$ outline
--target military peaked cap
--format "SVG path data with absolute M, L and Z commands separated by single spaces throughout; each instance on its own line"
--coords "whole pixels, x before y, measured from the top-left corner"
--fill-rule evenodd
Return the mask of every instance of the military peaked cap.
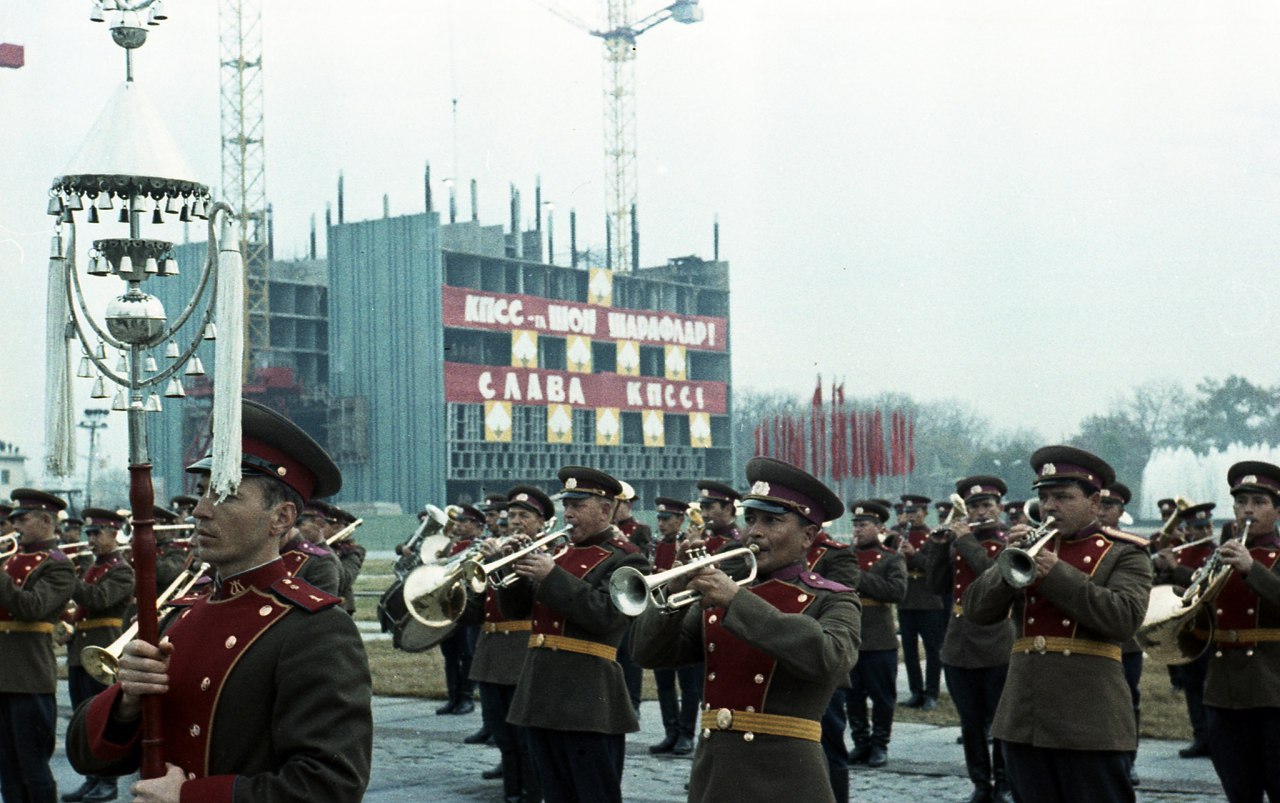
M 1115 472 L 1105 460 L 1085 450 L 1063 445 L 1041 447 L 1031 457 L 1031 466 L 1037 477 L 1031 488 L 1038 488 L 1080 482 L 1098 492 L 1115 482 Z
M 748 461 L 746 468 L 746 477 L 751 489 L 743 498 L 743 506 L 778 513 L 789 511 L 796 512 L 811 522 L 821 526 L 824 522 L 838 519 L 843 515 L 844 506 L 840 499 L 818 479 L 794 466 L 771 458 L 755 457 Z

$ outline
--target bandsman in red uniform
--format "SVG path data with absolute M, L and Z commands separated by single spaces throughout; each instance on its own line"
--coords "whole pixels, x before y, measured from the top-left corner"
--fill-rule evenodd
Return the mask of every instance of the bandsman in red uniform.
M 485 521 L 485 537 L 500 538 L 507 534 L 500 526 L 500 520 L 506 512 L 506 497 L 504 493 L 493 492 L 485 494 L 485 503 L 475 506 L 484 513 Z
M 854 751 L 849 758 L 852 763 L 880 767 L 886 764 L 896 702 L 898 643 L 893 607 L 904 599 L 907 589 L 907 572 L 904 557 L 881 542 L 890 513 L 888 507 L 870 500 L 851 503 L 855 553 L 860 570 L 854 587 L 862 598 L 861 649 L 858 662 L 850 672 L 847 699 L 848 719 L 854 743 Z
M 736 504 L 742 499 L 742 495 L 734 488 L 724 483 L 705 479 L 698 482 L 698 503 L 704 519 L 703 537 L 706 542 L 705 546 L 710 553 L 718 552 L 729 544 L 735 545 L 742 540 L 738 525 Z
M 68 516 L 59 523 L 58 531 L 60 543 L 66 546 L 81 543 L 84 539 L 83 532 L 84 520 L 77 516 Z M 80 576 L 93 564 L 93 556 L 90 550 L 82 549 L 76 552 L 66 551 Z
M 716 566 L 706 567 L 689 578 L 678 578 L 669 586 L 672 593 L 688 588 L 701 594 L 699 602 L 670 614 L 650 606 L 635 622 L 636 656 L 644 666 L 674 667 L 705 660 L 703 731 L 695 752 L 689 791 L 689 801 L 833 801 L 833 794 L 821 745 L 821 718 L 833 694 L 859 656 L 859 609 L 857 595 L 849 588 L 806 569 L 805 559 L 825 521 L 838 519 L 844 511 L 839 498 L 811 475 L 780 461 L 756 457 L 748 462 L 745 473 L 752 489 L 742 498 L 747 526 L 746 543 L 758 548 L 756 583 L 743 587 Z
M 331 595 L 340 597 L 341 569 L 337 556 L 326 545 L 314 543 L 304 536 L 299 527 L 295 526 L 282 537 L 279 553 L 291 575 L 299 578 Z
M 931 590 L 925 576 L 927 565 L 923 549 L 928 540 L 930 529 L 925 522 L 931 499 L 917 494 L 902 494 L 901 499 L 903 525 L 899 550 L 906 561 L 908 582 L 906 596 L 897 607 L 903 657 L 911 696 L 902 705 L 909 708 L 935 709 L 940 691 L 942 665 L 938 656 L 947 625 L 948 613 L 944 608 L 943 597 Z M 925 653 L 925 668 L 922 676 L 920 662 L 920 645 Z
M 1227 477 L 1234 504 L 1235 532 L 1243 537 L 1229 539 L 1219 548 L 1222 562 L 1232 570 L 1223 588 L 1212 603 L 1216 617 L 1204 693 L 1204 703 L 1212 761 L 1230 803 L 1280 799 L 1280 764 L 1272 748 L 1280 742 L 1280 533 L 1276 532 L 1280 500 L 1280 467 L 1257 460 L 1233 464 Z
M 1175 546 L 1187 541 L 1187 521 L 1180 516 L 1173 530 L 1162 541 L 1154 546 L 1158 549 L 1168 546 Z M 1160 512 L 1162 521 L 1167 522 L 1171 516 L 1175 515 L 1177 511 L 1176 498 L 1163 498 L 1157 501 L 1157 507 Z
M 14 532 L 14 524 L 10 517 L 13 511 L 13 506 L 6 500 L 0 500 L 0 536 L 8 535 Z
M 648 560 L 611 525 L 613 509 L 622 484 L 612 476 L 586 466 L 565 466 L 558 472 L 570 545 L 556 554 L 531 554 L 514 563 L 516 574 L 525 580 L 498 591 L 501 610 L 507 618 L 533 618 L 528 651 L 507 720 L 528 730 L 533 761 L 547 801 L 620 801 L 626 734 L 639 728 L 616 655 L 629 621 L 612 603 L 608 581 L 617 567 L 630 566 L 648 572 Z
M 153 508 L 153 518 L 157 527 L 154 532 L 157 553 L 156 562 L 156 589 L 158 595 L 168 588 L 182 572 L 191 556 L 190 540 L 193 530 L 160 529 L 160 527 L 173 528 L 183 524 L 182 515 L 156 504 Z
M 117 534 L 125 522 L 125 518 L 113 510 L 91 508 L 81 511 L 84 522 L 82 531 L 89 542 L 93 558 L 93 564 L 76 582 L 72 598 L 77 605 L 72 620 L 73 633 L 67 647 L 68 684 L 72 708 L 108 688 L 86 673 L 81 661 L 81 651 L 89 646 L 106 647 L 116 640 L 122 632 L 133 603 L 134 587 L 134 570 L 120 554 Z M 63 801 L 91 803 L 116 799 L 118 792 L 116 778 L 89 775 L 79 789 L 62 796 Z
M 366 548 L 358 542 L 355 533 L 338 541 L 331 546 L 339 560 L 341 571 L 340 595 L 343 599 L 343 607 L 353 617 L 356 612 L 356 596 L 354 590 L 354 584 L 360 575 L 367 553 Z M 335 505 L 329 504 L 333 521 L 327 525 L 327 537 L 334 537 L 339 531 L 357 522 L 357 517 L 348 511 Z
M 1063 445 L 1039 448 L 1031 457 L 1042 517 L 1055 533 L 1034 553 L 1034 576 L 1027 587 L 1012 586 L 1000 570 L 999 561 L 970 585 L 962 601 L 965 616 L 982 625 L 992 625 L 1011 615 L 1017 632 L 1007 678 L 991 729 L 992 736 L 1002 741 L 1008 779 L 1016 800 L 1032 801 L 1133 801 L 1135 796 L 1128 774 L 1129 754 L 1137 744 L 1130 694 L 1124 677 L 1120 645 L 1132 637 L 1144 619 L 1150 591 L 1151 565 L 1144 539 L 1105 534 L 1097 521 L 1102 489 L 1114 482 L 1114 471 L 1103 459 L 1083 450 Z M 1031 547 L 1016 541 L 1027 531 L 1020 526 L 1010 532 L 1010 546 Z
M 306 499 L 339 491 L 340 471 L 323 449 L 286 417 L 248 400 L 243 404 L 242 478 L 236 492 L 219 501 L 201 476 L 201 498 L 194 511 L 199 554 L 217 569 L 216 587 L 210 596 L 184 599 L 164 622 L 165 641 L 159 648 L 137 640 L 126 645 L 119 664 L 120 681 L 76 710 L 67 735 L 68 755 L 77 771 L 102 775 L 127 775 L 139 767 L 142 696 L 163 694 L 162 729 L 168 774 L 133 784 L 134 798 L 150 801 L 360 801 L 369 780 L 372 747 L 371 680 L 359 630 L 335 597 L 289 574 L 279 554 L 280 539 L 293 527 Z M 213 461 L 207 457 L 187 470 L 207 476 Z
M 948 500 L 942 500 L 934 503 L 934 507 L 939 524 L 946 520 L 952 512 L 954 506 L 952 502 Z
M 1211 502 L 1188 507 L 1183 511 L 1182 520 L 1186 522 L 1188 541 L 1183 546 L 1165 546 L 1154 556 L 1155 570 L 1154 585 L 1171 585 L 1185 589 L 1196 571 L 1204 564 L 1217 548 L 1212 512 L 1217 505 Z M 1187 664 L 1169 667 L 1171 679 L 1175 681 L 1175 687 L 1183 692 L 1193 733 L 1192 743 L 1178 751 L 1181 758 L 1210 757 L 1207 725 L 1203 706 L 1204 684 L 1211 653 L 1207 650 L 1195 660 Z
M 1026 500 L 1014 500 L 1005 503 L 1003 506 L 1006 518 L 1006 532 L 1015 526 L 1028 524 L 1027 518 L 1025 512 Z
M 1128 486 L 1120 482 L 1114 482 L 1101 491 L 1098 518 L 1104 532 L 1110 536 L 1120 531 L 1120 522 L 1133 495 Z M 1122 645 L 1122 664 L 1126 681 L 1129 687 L 1135 720 L 1135 729 L 1140 733 L 1140 683 L 1144 662 L 1143 649 L 1132 637 Z M 1136 747 L 1130 757 L 1129 771 L 1130 783 L 1136 787 L 1140 782 L 1136 770 Z M 1145 537 L 1130 533 L 1123 533 L 1128 540 L 1139 539 L 1146 543 Z M 1150 552 L 1151 546 L 1148 541 L 1144 547 Z
M 635 489 L 628 483 L 622 481 L 623 491 L 618 500 L 618 505 L 614 515 L 614 524 L 630 542 L 634 545 L 648 558 L 652 558 L 653 548 L 653 536 L 651 528 L 635 519 L 632 508 L 640 501 Z
M 5 800 L 50 803 L 57 798 L 56 785 L 48 764 L 55 745 L 56 704 L 54 697 L 57 679 L 52 637 L 55 623 L 62 617 L 75 586 L 76 574 L 71 562 L 58 547 L 57 516 L 67 505 L 61 498 L 35 489 L 23 488 L 12 491 L 11 521 L 19 538 L 19 551 L 5 561 L 0 576 L 0 794 Z
M 674 668 L 660 668 L 653 671 L 665 734 L 663 740 L 648 747 L 651 754 L 687 755 L 692 753 L 703 684 L 703 666 L 698 662 Z M 654 554 L 653 571 L 656 575 L 673 567 L 684 540 L 682 529 L 689 506 L 685 501 L 668 497 L 656 497 L 655 502 L 659 535 Z M 677 698 L 677 684 L 680 692 Z
M 967 772 L 975 788 L 969 803 L 1007 802 L 1013 799 L 1005 775 L 1003 754 L 998 739 L 988 748 L 987 729 L 994 716 L 1004 687 L 1014 636 L 1013 625 L 1007 618 L 982 626 L 965 616 L 961 601 L 971 583 L 991 566 L 1006 544 L 1001 525 L 1001 497 L 1008 491 L 1005 482 L 996 476 L 982 475 L 963 478 L 956 483 L 956 493 L 964 499 L 967 517 L 934 531 L 926 548 L 928 581 L 935 592 L 948 595 L 954 600 L 940 654 L 949 692 L 960 717 L 962 742 Z
M 498 603 L 497 592 L 491 584 L 483 594 L 475 595 L 467 604 L 482 607 L 482 622 L 470 670 L 470 678 L 478 683 L 484 731 L 500 751 L 501 759 L 498 776 L 502 778 L 504 800 L 510 803 L 534 803 L 541 800 L 541 792 L 529 751 L 528 735 L 524 728 L 507 723 L 507 718 L 527 653 L 532 624 L 529 618 L 512 620 L 504 617 Z M 546 522 L 555 516 L 555 504 L 541 488 L 527 484 L 513 486 L 502 501 L 513 534 L 532 540 L 543 534 Z M 496 559 L 502 551 L 497 539 L 489 538 L 482 545 L 486 560 Z M 486 741 L 474 734 L 463 741 L 474 743 Z
M 464 715 L 472 713 L 475 708 L 475 686 L 470 676 L 472 661 L 479 632 L 479 614 L 473 611 L 471 616 L 463 616 L 448 637 L 439 643 L 443 660 L 447 692 L 447 702 L 436 710 L 436 715 Z M 485 524 L 485 514 L 470 504 L 454 505 L 451 539 L 445 557 L 452 557 L 468 550 L 476 539 L 483 535 Z
M 832 791 L 837 803 L 844 803 L 848 800 L 849 774 L 849 754 L 844 735 L 847 724 L 847 695 L 844 687 L 835 690 L 821 720 L 823 752 L 826 758 Z M 827 579 L 851 588 L 856 587 L 859 579 L 860 568 L 856 552 L 850 545 L 835 540 L 824 527 L 806 554 L 805 563 L 807 569 Z
M 178 516 L 179 520 L 185 522 L 192 514 L 192 512 L 199 501 L 198 497 L 187 494 L 179 494 L 172 497 L 170 501 L 170 509 Z

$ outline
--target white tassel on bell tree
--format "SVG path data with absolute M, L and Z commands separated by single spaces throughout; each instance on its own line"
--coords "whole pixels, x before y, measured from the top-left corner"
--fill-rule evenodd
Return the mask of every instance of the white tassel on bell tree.
M 46 342 L 47 354 L 45 391 L 46 403 L 46 470 L 49 475 L 61 477 L 72 475 L 75 467 L 75 434 L 72 400 L 72 373 L 69 360 L 68 335 L 68 291 L 67 258 L 74 260 L 74 228 L 72 228 L 66 252 L 69 256 L 63 256 L 61 233 L 55 233 L 51 253 L 47 283 L 46 316 Z
M 215 324 L 224 335 L 215 341 L 212 466 L 209 484 L 220 497 L 237 490 L 241 475 L 241 389 L 243 362 L 244 268 L 239 246 L 239 237 L 226 208 L 218 209 L 222 222 L 218 244 Z

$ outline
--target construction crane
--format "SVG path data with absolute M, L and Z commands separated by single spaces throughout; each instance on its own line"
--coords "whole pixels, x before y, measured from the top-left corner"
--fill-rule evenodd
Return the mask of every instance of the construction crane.
M 606 0 L 606 29 L 595 31 L 570 15 L 544 2 L 538 3 L 572 24 L 603 40 L 605 47 L 605 155 L 609 266 L 615 270 L 630 271 L 638 262 L 633 231 L 637 192 L 636 168 L 635 103 L 634 63 L 637 37 L 666 20 L 689 24 L 701 21 L 704 13 L 697 0 L 680 0 L 638 20 L 630 21 L 630 0 Z
M 245 270 L 245 311 L 244 374 L 247 379 L 256 362 L 261 363 L 270 351 L 269 285 L 268 281 L 270 254 L 265 170 L 261 0 L 223 0 L 220 7 L 221 101 L 221 159 L 223 196 L 238 213 Z

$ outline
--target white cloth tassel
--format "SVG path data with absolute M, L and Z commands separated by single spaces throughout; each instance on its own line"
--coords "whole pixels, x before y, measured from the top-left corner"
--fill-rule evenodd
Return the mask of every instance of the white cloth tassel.
M 244 269 L 238 233 L 228 214 L 224 211 L 218 244 L 215 322 L 219 335 L 215 343 L 212 467 L 210 485 L 219 498 L 236 491 L 241 477 L 241 389 L 244 341 Z
M 46 333 L 47 355 L 45 392 L 47 405 L 46 416 L 46 471 L 50 476 L 69 477 L 75 469 L 74 413 L 72 403 L 72 375 L 68 350 L 67 258 L 74 260 L 74 228 L 64 256 L 51 256 L 47 284 Z M 62 235 L 54 234 L 55 242 L 60 241 Z

